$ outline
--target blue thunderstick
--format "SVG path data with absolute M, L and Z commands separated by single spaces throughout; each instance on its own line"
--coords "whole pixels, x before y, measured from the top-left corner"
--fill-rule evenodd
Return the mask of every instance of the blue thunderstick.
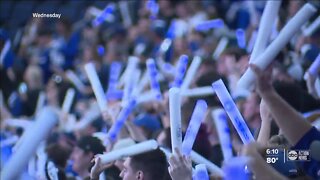
M 232 122 L 235 128 L 244 144 L 248 144 L 249 142 L 254 141 L 254 139 L 248 127 L 238 109 L 227 89 L 224 84 L 222 80 L 221 79 L 216 81 L 212 84 L 213 89 L 217 95 L 224 108 Z

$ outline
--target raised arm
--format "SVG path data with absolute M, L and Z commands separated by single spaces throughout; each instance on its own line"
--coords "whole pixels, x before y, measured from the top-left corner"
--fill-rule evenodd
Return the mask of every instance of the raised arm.
M 169 173 L 172 179 L 173 180 L 191 180 L 192 178 L 192 165 L 191 160 L 190 158 L 186 156 L 181 154 L 178 148 L 176 148 L 176 150 L 177 154 L 172 154 L 172 155 L 168 161 L 170 166 L 168 168 Z
M 262 144 L 265 145 L 267 145 L 269 138 L 270 138 L 271 126 L 272 117 L 270 113 L 269 109 L 263 100 L 262 100 L 260 104 L 260 108 L 261 124 L 260 130 L 257 141 Z
M 269 109 L 272 116 L 279 127 L 292 145 L 295 145 L 312 127 L 310 123 L 309 123 L 296 111 L 285 101 L 278 95 L 274 89 L 271 84 L 271 71 L 263 71 L 256 66 L 251 64 L 250 67 L 254 72 L 256 76 L 256 88 L 259 94 Z

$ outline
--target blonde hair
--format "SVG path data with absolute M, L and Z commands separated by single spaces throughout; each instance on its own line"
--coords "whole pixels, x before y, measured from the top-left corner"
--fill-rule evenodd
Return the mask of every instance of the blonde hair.
M 26 70 L 25 73 L 25 77 L 28 84 L 31 88 L 37 88 L 41 89 L 43 85 L 43 74 L 41 68 L 35 65 L 29 65 Z

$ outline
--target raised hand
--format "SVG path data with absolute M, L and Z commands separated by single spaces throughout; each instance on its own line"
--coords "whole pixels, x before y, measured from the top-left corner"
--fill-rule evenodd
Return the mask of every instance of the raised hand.
M 259 134 L 257 141 L 262 144 L 265 145 L 267 144 L 270 137 L 271 128 L 272 116 L 268 107 L 264 101 L 263 98 L 260 104 L 260 114 L 262 122 L 261 121 L 261 126 Z
M 169 162 L 170 166 L 168 167 L 169 173 L 172 179 L 173 180 L 191 180 L 192 178 L 192 167 L 191 160 L 190 158 L 186 156 L 181 154 L 178 148 L 176 148 L 176 152 L 178 153 L 172 155 L 169 160 Z
M 308 72 L 305 73 L 307 73 L 306 78 L 306 82 L 308 93 L 312 95 L 314 97 L 318 99 L 320 98 L 320 97 L 318 97 L 315 86 L 316 79 L 317 77 Z
M 100 159 L 99 155 L 95 155 L 95 156 L 91 161 L 91 163 L 94 163 L 94 165 L 91 169 L 90 174 L 90 179 L 92 180 L 99 179 L 99 175 L 106 169 L 112 166 L 112 163 L 110 163 L 103 165 L 101 163 L 101 157 Z
M 255 74 L 256 76 L 256 89 L 260 96 L 262 96 L 264 94 L 273 90 L 271 78 L 272 73 L 272 69 L 271 67 L 265 70 L 261 70 L 260 68 L 253 64 L 250 64 L 250 67 Z

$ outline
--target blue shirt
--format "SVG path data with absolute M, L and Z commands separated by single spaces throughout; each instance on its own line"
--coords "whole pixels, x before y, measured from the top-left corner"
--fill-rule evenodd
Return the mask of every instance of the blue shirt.
M 313 127 L 302 137 L 296 145 L 292 147 L 292 149 L 297 150 L 309 150 L 310 148 L 311 143 L 316 140 L 320 141 L 320 132 L 314 127 Z M 320 161 L 318 161 L 315 159 L 311 157 L 310 161 L 305 161 L 297 162 L 297 165 L 303 169 L 308 175 L 316 179 L 320 179 L 320 173 L 319 175 L 320 169 Z

